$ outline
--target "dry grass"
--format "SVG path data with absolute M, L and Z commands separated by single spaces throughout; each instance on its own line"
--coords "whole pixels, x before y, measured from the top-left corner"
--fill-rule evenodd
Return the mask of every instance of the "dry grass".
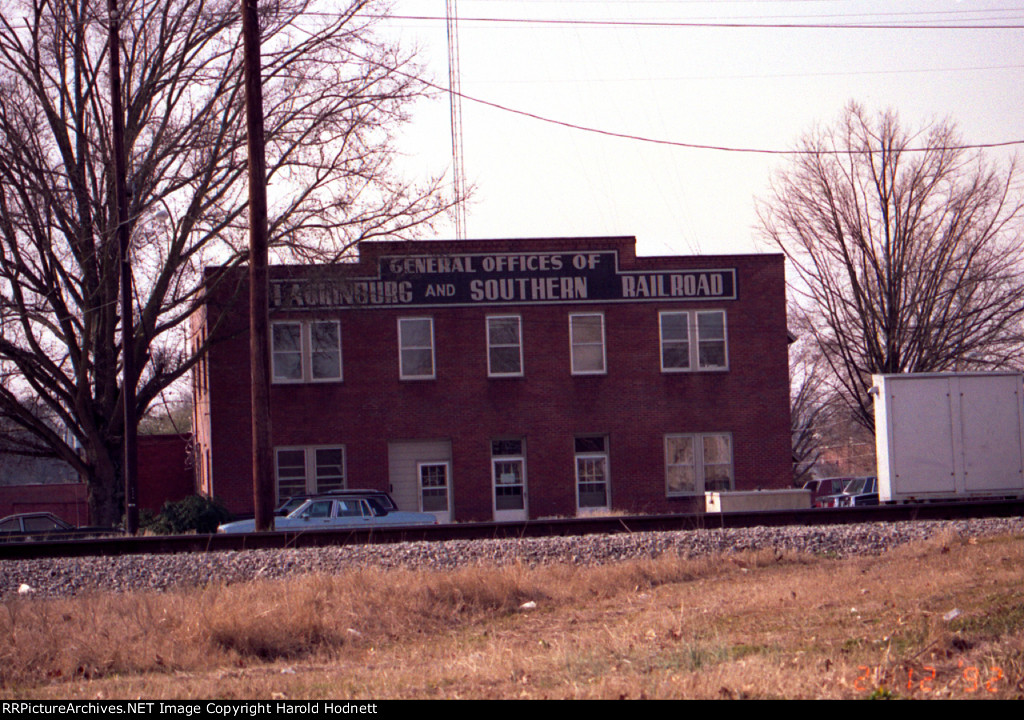
M 640 698 L 703 698 L 1024 697 L 1024 537 L 966 541 L 951 535 L 872 558 L 840 560 L 767 552 L 691 560 L 664 558 L 585 569 L 563 566 L 533 569 L 477 567 L 451 572 L 373 571 L 206 588 L 185 593 L 98 595 L 69 600 L 12 599 L 0 611 L 0 698 Z

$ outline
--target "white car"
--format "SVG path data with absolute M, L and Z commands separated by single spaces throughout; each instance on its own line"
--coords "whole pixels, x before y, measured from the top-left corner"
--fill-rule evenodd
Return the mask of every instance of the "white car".
M 318 496 L 309 498 L 288 515 L 273 518 L 275 530 L 296 531 L 342 528 L 347 529 L 370 527 L 437 524 L 436 516 L 429 513 L 388 510 L 372 495 L 362 496 L 346 495 L 342 497 Z M 223 533 L 243 533 L 254 532 L 255 520 L 247 519 L 220 525 L 217 531 Z

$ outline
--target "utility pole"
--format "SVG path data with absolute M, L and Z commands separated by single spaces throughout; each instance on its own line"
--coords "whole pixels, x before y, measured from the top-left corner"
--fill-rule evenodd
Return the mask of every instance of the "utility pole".
M 268 257 L 266 171 L 261 75 L 260 36 L 257 0 L 242 0 L 242 29 L 244 52 L 248 147 L 250 250 L 249 264 L 252 443 L 253 484 L 256 531 L 273 530 L 274 496 L 269 394 L 270 382 L 268 327 Z
M 137 444 L 136 375 L 134 356 L 134 323 L 132 305 L 132 274 L 130 258 L 130 239 L 128 217 L 127 166 L 124 138 L 125 134 L 119 59 L 120 43 L 119 31 L 120 21 L 117 0 L 108 0 L 109 66 L 110 78 L 112 142 L 118 249 L 120 258 L 122 382 L 122 390 L 124 421 L 124 460 L 123 469 L 126 534 L 134 535 L 138 530 L 137 477 Z
M 458 13 L 456 0 L 446 0 L 449 79 L 449 88 L 453 166 L 453 181 L 456 239 L 462 240 L 466 237 L 465 178 L 463 155 L 461 99 L 461 75 L 459 59 L 458 32 Z

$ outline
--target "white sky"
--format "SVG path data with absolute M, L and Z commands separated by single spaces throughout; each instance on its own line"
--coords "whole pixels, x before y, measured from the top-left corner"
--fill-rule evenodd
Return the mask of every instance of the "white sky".
M 763 0 L 759 1 L 703 0 L 458 0 L 462 95 L 563 122 L 618 133 L 682 143 L 773 150 L 790 150 L 814 124 L 832 124 L 851 99 L 873 112 L 892 106 L 909 127 L 948 116 L 957 122 L 967 143 L 994 143 L 1024 139 L 1024 3 L 1020 0 Z M 763 250 L 756 240 L 754 197 L 767 197 L 771 172 L 788 162 L 785 156 L 689 149 L 606 136 L 547 123 L 464 99 L 462 104 L 464 164 L 467 182 L 477 187 L 466 222 L 468 238 L 636 235 L 640 254 L 742 253 Z M 392 18 L 383 26 L 421 49 L 420 58 L 436 83 L 448 86 L 445 0 L 395 0 L 394 14 L 438 19 Z M 410 173 L 440 172 L 452 164 L 448 98 L 444 96 L 418 107 L 403 142 Z M 597 26 L 584 21 L 779 24 L 1017 25 L 1015 29 L 894 29 L 722 27 L 647 27 L 624 24 Z M 1024 156 L 1024 144 L 988 152 L 992 159 Z M 568 24 L 478 21 L 473 18 L 571 20 Z

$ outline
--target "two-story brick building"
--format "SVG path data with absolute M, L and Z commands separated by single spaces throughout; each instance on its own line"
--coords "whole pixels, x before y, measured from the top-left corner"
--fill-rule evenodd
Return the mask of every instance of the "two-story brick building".
M 788 487 L 791 469 L 784 275 L 782 255 L 636 257 L 633 237 L 469 241 L 371 242 L 361 244 L 359 261 L 326 266 L 283 266 L 271 268 L 271 421 L 278 497 L 350 487 L 389 489 L 402 509 L 432 511 L 443 521 L 508 520 L 604 512 L 680 512 L 702 505 L 704 491 Z M 248 318 L 244 274 L 210 270 L 211 290 L 195 325 L 196 339 L 217 338 L 195 375 L 197 464 L 200 488 L 238 512 L 252 511 Z

